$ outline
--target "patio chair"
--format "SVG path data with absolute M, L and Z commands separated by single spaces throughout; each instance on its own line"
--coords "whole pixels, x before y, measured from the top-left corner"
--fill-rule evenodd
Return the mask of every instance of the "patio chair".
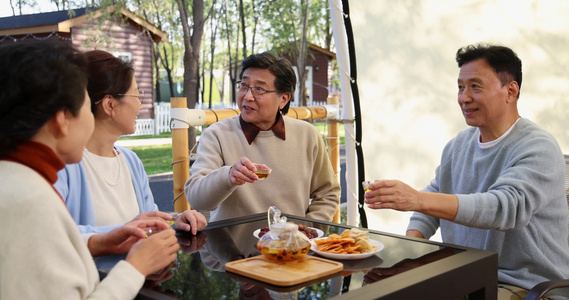
M 561 288 L 569 288 L 569 279 L 565 279 L 561 280 L 555 280 L 543 282 L 538 284 L 531 289 L 524 299 L 525 300 L 536 300 L 542 297 L 548 292 L 554 289 Z M 569 206 L 569 155 L 564 155 L 565 159 L 566 167 L 565 183 L 566 191 L 566 195 L 568 204 Z M 568 237 L 568 244 L 569 242 L 569 235 Z

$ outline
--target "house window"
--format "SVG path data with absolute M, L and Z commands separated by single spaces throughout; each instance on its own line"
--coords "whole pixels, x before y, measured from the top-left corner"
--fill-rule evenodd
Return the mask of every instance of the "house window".
M 112 52 L 112 54 L 116 57 L 120 59 L 124 62 L 130 62 L 132 59 L 132 53 L 130 52 Z

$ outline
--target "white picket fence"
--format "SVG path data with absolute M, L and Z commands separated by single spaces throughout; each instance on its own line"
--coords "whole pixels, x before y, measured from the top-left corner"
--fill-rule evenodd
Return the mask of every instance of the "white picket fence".
M 154 104 L 154 111 L 155 119 L 136 119 L 136 130 L 134 134 L 130 136 L 154 135 L 158 135 L 165 132 L 170 132 L 170 103 L 164 103 L 162 102 Z M 211 109 L 238 108 L 236 104 L 232 103 L 228 104 L 216 105 Z M 328 104 L 324 101 L 322 102 L 313 102 L 306 106 L 322 106 Z M 201 103 L 196 103 L 196 109 L 209 109 L 206 104 L 205 106 Z M 290 106 L 299 107 L 294 101 Z
M 134 134 L 131 134 L 131 136 L 154 135 L 158 135 L 165 132 L 170 132 L 170 103 L 154 103 L 154 119 L 136 119 L 136 130 Z

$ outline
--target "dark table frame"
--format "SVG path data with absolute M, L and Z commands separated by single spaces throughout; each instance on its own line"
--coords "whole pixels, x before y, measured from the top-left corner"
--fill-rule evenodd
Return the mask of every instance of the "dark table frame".
M 402 273 L 379 281 L 338 296 L 332 299 L 453 299 L 459 299 L 465 295 L 469 296 L 468 300 L 482 299 L 493 300 L 497 299 L 497 273 L 498 255 L 494 252 L 487 251 L 403 236 L 372 230 L 368 230 L 372 233 L 402 239 L 413 240 L 417 242 L 465 250 L 461 252 Z M 218 228 L 267 219 L 266 213 L 253 215 L 209 223 L 205 230 Z M 354 227 L 343 224 L 339 224 L 321 221 L 295 216 L 288 216 L 289 218 L 308 222 L 316 222 L 327 225 L 336 226 L 348 229 Z M 143 299 L 162 299 L 156 292 L 142 288 L 138 298 Z

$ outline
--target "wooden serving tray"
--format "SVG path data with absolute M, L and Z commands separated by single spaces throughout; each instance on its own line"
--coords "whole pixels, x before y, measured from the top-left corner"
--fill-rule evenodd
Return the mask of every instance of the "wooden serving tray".
M 238 274 L 277 286 L 291 286 L 311 280 L 319 278 L 342 271 L 344 267 L 342 263 L 308 255 L 303 256 L 297 260 L 285 262 L 270 260 L 261 255 L 255 257 L 229 262 L 225 264 L 226 271 L 232 272 Z

